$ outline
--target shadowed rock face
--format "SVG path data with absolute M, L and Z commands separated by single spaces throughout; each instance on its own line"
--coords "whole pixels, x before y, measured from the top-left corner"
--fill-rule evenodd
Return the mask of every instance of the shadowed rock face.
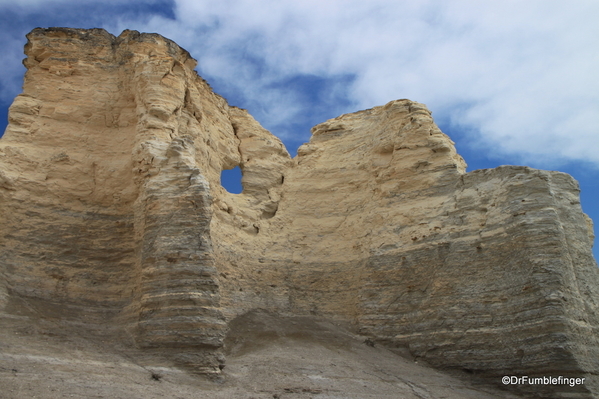
M 288 316 L 313 315 L 353 323 L 360 333 L 391 348 L 408 348 L 411 355 L 437 367 L 465 369 L 495 382 L 503 375 L 588 377 L 585 386 L 525 386 L 518 389 L 550 397 L 590 397 L 599 394 L 597 312 L 599 278 L 592 252 L 592 225 L 580 208 L 578 184 L 567 174 L 510 166 L 465 173 L 465 163 L 456 152 L 452 141 L 436 127 L 425 105 L 401 99 L 380 107 L 341 116 L 312 128 L 313 137 L 291 160 L 281 141 L 260 126 L 246 111 L 230 106 L 193 71 L 196 63 L 185 50 L 159 35 L 125 31 L 117 38 L 102 30 L 36 29 L 28 35 L 25 86 L 10 108 L 8 129 L 0 142 L 0 311 L 17 314 L 24 306 L 67 324 L 85 323 L 91 330 L 110 326 L 133 337 L 136 345 L 152 353 L 165 353 L 198 373 L 218 375 L 224 362 L 222 351 L 229 322 L 257 308 Z M 230 194 L 220 186 L 220 171 L 237 166 L 243 170 L 243 193 Z

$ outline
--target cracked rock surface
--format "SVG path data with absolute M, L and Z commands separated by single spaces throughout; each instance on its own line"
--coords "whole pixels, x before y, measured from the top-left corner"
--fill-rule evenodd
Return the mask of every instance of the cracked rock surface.
M 434 379 L 421 382 L 396 375 L 419 375 L 388 349 L 444 371 L 465 372 L 478 382 L 497 385 L 502 375 L 586 377 L 585 386 L 510 387 L 520 394 L 553 398 L 589 398 L 599 395 L 599 273 L 591 251 L 594 237 L 592 223 L 581 210 L 578 183 L 567 174 L 514 166 L 468 172 L 451 139 L 438 129 L 425 105 L 406 99 L 331 119 L 312 128 L 312 138 L 291 158 L 282 143 L 243 110 L 229 105 L 195 71 L 196 62 L 185 50 L 163 36 L 127 30 L 116 37 L 101 29 L 37 28 L 27 36 L 24 88 L 9 110 L 9 124 L 0 146 L 0 314 L 7 323 L 3 334 L 10 337 L 19 323 L 35 333 L 2 352 L 19 367 L 39 367 L 43 374 L 30 374 L 30 384 L 45 373 L 57 373 L 53 361 L 75 370 L 70 344 L 92 340 L 80 355 L 128 387 L 122 375 L 148 376 L 147 364 L 157 369 L 154 381 L 163 385 L 200 378 L 226 379 L 213 395 L 246 386 L 254 395 L 367 397 L 399 389 L 407 397 L 437 397 Z M 243 193 L 231 195 L 220 184 L 221 171 L 238 166 L 242 170 Z M 258 329 L 246 340 L 235 330 L 245 320 Z M 359 346 L 332 326 L 345 325 L 361 338 Z M 367 359 L 379 357 L 393 371 L 392 378 Z M 341 335 L 322 344 L 320 329 Z M 345 377 L 352 381 L 347 391 L 336 393 Z M 47 358 L 42 343 L 46 342 L 57 353 Z M 3 369 L 3 378 L 13 378 L 13 366 Z M 324 361 L 340 355 L 337 368 Z M 78 380 L 71 370 L 60 381 Z M 301 324 L 296 335 L 292 332 L 293 320 Z M 333 341 L 344 343 L 337 353 Z

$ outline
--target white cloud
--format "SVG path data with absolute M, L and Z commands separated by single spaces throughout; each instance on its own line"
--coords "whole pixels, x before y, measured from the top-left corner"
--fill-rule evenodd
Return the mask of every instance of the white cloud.
M 241 98 L 255 116 L 269 127 L 283 126 L 285 120 L 300 118 L 318 107 L 291 89 L 287 90 L 278 83 L 298 75 L 312 75 L 326 78 L 355 77 L 346 87 L 335 85 L 336 98 L 346 97 L 345 106 L 339 105 L 334 112 L 346 112 L 378 105 L 397 98 L 407 98 L 427 104 L 439 119 L 446 120 L 472 133 L 472 145 L 531 164 L 544 165 L 572 160 L 590 161 L 599 166 L 599 51 L 599 1 L 513 0 L 492 1 L 466 0 L 389 1 L 333 0 L 326 1 L 236 0 L 215 2 L 211 0 L 174 0 L 176 20 L 154 15 L 137 18 L 112 16 L 105 18 L 104 27 L 116 34 L 125 28 L 157 32 L 176 41 L 198 59 L 200 72 L 207 78 L 222 82 Z M 29 0 L 32 9 L 40 2 Z M 54 0 L 76 4 L 74 0 Z
M 17 1 L 11 0 L 0 0 L 0 7 L 14 9 L 18 9 L 27 12 L 37 9 L 36 11 L 40 9 L 48 9 L 48 7 L 63 4 L 67 4 L 71 3 L 81 6 L 100 3 L 99 0 L 76 0 L 78 1 L 70 0 L 21 0 Z M 131 0 L 102 0 L 101 3 L 106 4 L 111 5 L 131 3 Z M 161 0 L 136 0 L 144 4 L 149 4 L 158 2 Z

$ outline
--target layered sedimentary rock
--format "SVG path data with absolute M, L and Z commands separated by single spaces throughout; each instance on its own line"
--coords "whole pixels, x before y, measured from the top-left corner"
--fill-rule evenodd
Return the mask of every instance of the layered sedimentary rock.
M 314 127 L 312 138 L 292 160 L 281 142 L 257 123 L 246 111 L 228 105 L 194 71 L 195 61 L 174 43 L 158 35 L 126 31 L 117 38 L 102 30 L 54 29 L 36 29 L 28 35 L 25 85 L 9 111 L 10 124 L 0 143 L 0 271 L 0 307 L 11 313 L 24 305 L 48 316 L 93 326 L 108 324 L 128 332 L 139 347 L 171 353 L 176 360 L 198 372 L 218 374 L 225 361 L 221 352 L 229 321 L 257 308 L 285 315 L 318 315 L 353 323 L 362 334 L 392 348 L 408 348 L 412 355 L 438 367 L 465 369 L 497 382 L 502 375 L 563 375 L 588 378 L 585 386 L 546 386 L 548 397 L 590 397 L 598 392 L 599 353 L 597 305 L 599 278 L 592 252 L 592 225 L 580 209 L 578 184 L 567 174 L 509 166 L 465 173 L 465 164 L 450 139 L 437 128 L 425 106 L 405 99 L 334 119 Z M 237 166 L 243 170 L 243 193 L 230 195 L 220 184 L 221 171 Z

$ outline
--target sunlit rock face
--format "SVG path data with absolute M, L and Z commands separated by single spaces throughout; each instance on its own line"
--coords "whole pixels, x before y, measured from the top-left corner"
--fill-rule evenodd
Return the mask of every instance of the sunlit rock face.
M 404 351 L 436 367 L 465 369 L 497 383 L 502 375 L 588 377 L 584 386 L 518 387 L 549 397 L 593 397 L 599 390 L 593 376 L 599 373 L 597 305 L 599 278 L 592 252 L 592 224 L 580 208 L 578 183 L 566 174 L 513 166 L 465 173 L 465 163 L 456 152 L 452 141 L 438 129 L 425 105 L 404 99 L 330 120 L 312 128 L 312 137 L 292 160 L 280 140 L 260 126 L 245 110 L 229 106 L 194 70 L 196 63 L 185 50 L 159 35 L 125 31 L 117 38 L 102 30 L 54 28 L 32 30 L 25 48 L 27 70 L 23 91 L 10 107 L 8 128 L 0 143 L 0 310 L 19 315 L 26 311 L 69 324 L 84 324 L 92 331 L 116 331 L 150 353 L 164 353 L 196 372 L 218 376 L 225 362 L 222 350 L 229 322 L 257 308 L 283 315 L 314 315 L 351 323 L 374 342 Z M 237 166 L 243 170 L 243 193 L 231 195 L 220 185 L 220 171 Z

